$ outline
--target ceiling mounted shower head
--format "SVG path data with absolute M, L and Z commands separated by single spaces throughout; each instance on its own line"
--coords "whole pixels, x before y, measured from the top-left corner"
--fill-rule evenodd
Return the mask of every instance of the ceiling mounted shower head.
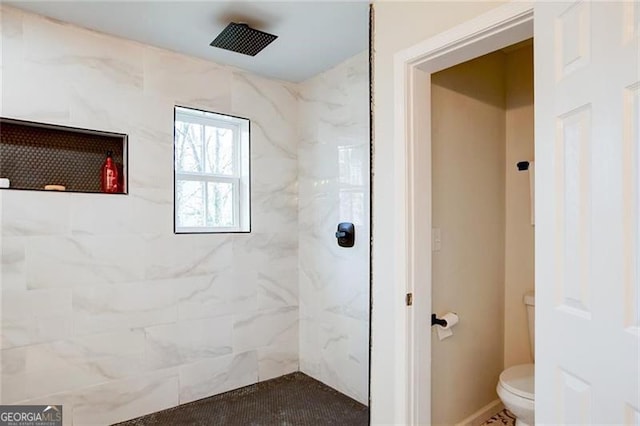
M 256 55 L 277 38 L 277 36 L 251 28 L 247 24 L 231 23 L 210 43 L 210 46 L 217 47 L 251 56 Z

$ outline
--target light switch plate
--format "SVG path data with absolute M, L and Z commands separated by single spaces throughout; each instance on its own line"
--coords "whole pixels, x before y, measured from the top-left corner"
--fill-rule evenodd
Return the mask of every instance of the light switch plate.
M 432 251 L 435 252 L 439 252 L 441 249 L 441 242 L 442 244 L 441 235 L 441 229 L 439 228 L 433 228 L 432 231 Z

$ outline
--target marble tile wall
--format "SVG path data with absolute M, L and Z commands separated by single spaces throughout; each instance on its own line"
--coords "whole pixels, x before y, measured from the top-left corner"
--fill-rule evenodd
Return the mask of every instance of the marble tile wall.
M 299 213 L 300 367 L 302 371 L 363 403 L 368 404 L 369 322 L 369 234 L 370 203 L 369 95 L 368 54 L 364 52 L 301 85 L 300 144 L 298 148 L 299 170 Z M 337 245 L 335 234 L 338 222 L 354 222 L 356 231 L 356 242 L 354 248 L 342 248 Z
M 298 162 L 298 86 L 261 78 L 239 70 L 101 34 L 1 6 L 1 116 L 126 133 L 129 137 L 129 196 L 18 191 L 1 191 L 1 373 L 0 400 L 3 404 L 63 403 L 65 425 L 107 424 L 149 413 L 298 370 L 298 234 L 297 178 Z M 251 118 L 252 128 L 252 234 L 173 235 L 173 174 L 172 155 L 173 107 L 178 104 Z

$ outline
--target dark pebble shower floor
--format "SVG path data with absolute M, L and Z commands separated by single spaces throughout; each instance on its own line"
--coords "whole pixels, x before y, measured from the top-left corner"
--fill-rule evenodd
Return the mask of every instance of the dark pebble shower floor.
M 155 413 L 117 424 L 120 426 L 175 425 L 192 425 L 196 426 L 215 425 L 276 425 L 289 426 L 297 425 L 314 426 L 327 425 L 364 426 L 368 424 L 369 414 L 367 407 L 314 379 L 302 373 L 294 373 L 288 375 Z

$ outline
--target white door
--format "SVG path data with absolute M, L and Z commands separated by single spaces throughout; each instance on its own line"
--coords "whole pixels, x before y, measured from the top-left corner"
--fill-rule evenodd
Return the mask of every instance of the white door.
M 540 2 L 535 5 L 536 222 L 536 424 L 640 424 L 639 380 L 640 314 L 640 227 L 637 222 L 640 203 L 640 151 L 639 134 L 640 90 L 638 38 L 640 30 L 640 5 L 636 2 Z

